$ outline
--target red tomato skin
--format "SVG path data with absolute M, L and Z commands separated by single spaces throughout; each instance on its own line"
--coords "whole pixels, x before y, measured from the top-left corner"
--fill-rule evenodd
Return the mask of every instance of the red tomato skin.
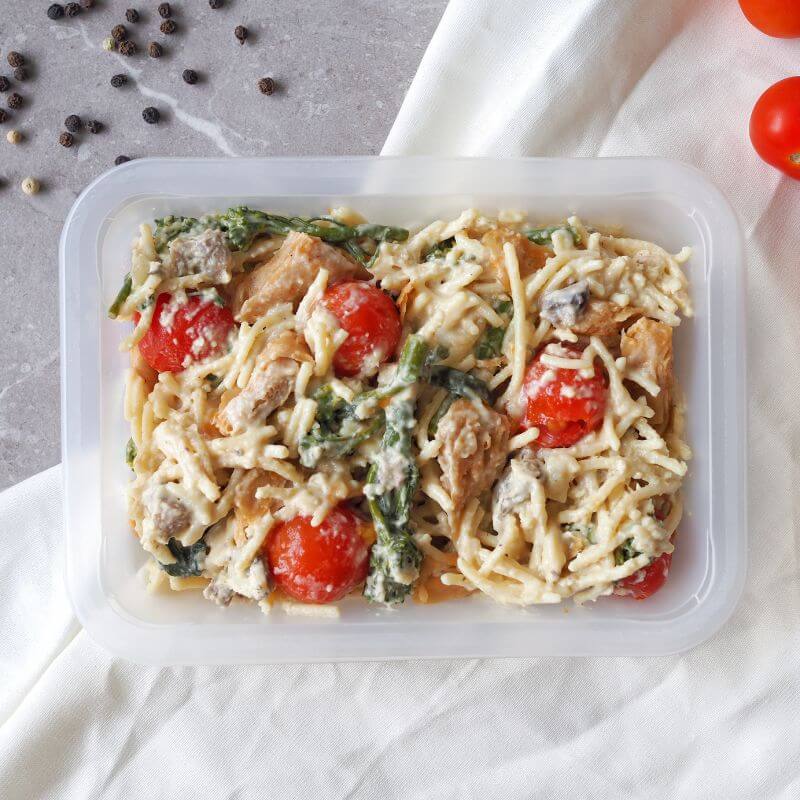
M 590 378 L 581 377 L 576 370 L 564 369 L 554 369 L 555 377 L 547 382 L 541 380 L 550 369 L 541 363 L 542 348 L 528 366 L 523 386 L 523 401 L 527 405 L 520 425 L 522 429 L 537 427 L 541 431 L 534 445 L 544 448 L 569 447 L 602 425 L 605 412 L 607 393 L 607 381 L 598 360 L 595 364 L 595 375 Z M 564 346 L 568 353 L 568 357 L 580 358 L 583 352 L 576 347 Z M 561 394 L 562 387 L 571 387 L 575 393 L 575 397 L 566 397 Z
M 767 163 L 777 168 L 794 179 L 800 179 L 800 77 L 791 77 L 780 81 L 768 88 L 757 101 L 751 114 L 749 130 L 751 141 L 758 155 Z
M 159 372 L 177 372 L 182 370 L 190 363 L 198 362 L 218 353 L 225 345 L 228 335 L 235 325 L 234 319 L 230 310 L 211 301 L 203 300 L 200 295 L 190 295 L 186 302 L 178 307 L 168 325 L 162 325 L 162 314 L 173 296 L 168 293 L 160 293 L 157 298 L 151 325 L 138 344 L 141 355 L 152 368 Z M 202 337 L 202 346 L 193 348 L 193 344 Z
M 672 553 L 665 553 L 653 560 L 650 564 L 616 583 L 615 594 L 637 600 L 647 599 L 660 590 L 666 582 L 672 559 Z
M 369 549 L 359 529 L 364 523 L 348 506 L 341 504 L 331 511 L 319 527 L 312 527 L 310 517 L 298 516 L 277 526 L 269 535 L 266 547 L 268 566 L 275 584 L 287 594 L 300 602 L 320 604 L 333 602 L 343 597 L 366 579 L 369 566 Z
M 342 281 L 328 288 L 322 300 L 323 306 L 336 317 L 339 324 L 349 335 L 335 353 L 333 360 L 334 372 L 340 377 L 350 377 L 375 373 L 379 365 L 389 359 L 397 349 L 402 330 L 402 325 L 397 307 L 389 295 L 377 287 L 363 281 Z
M 800 4 L 786 0 L 738 0 L 744 14 L 750 23 L 759 30 L 769 36 L 779 38 L 793 38 L 800 37 Z

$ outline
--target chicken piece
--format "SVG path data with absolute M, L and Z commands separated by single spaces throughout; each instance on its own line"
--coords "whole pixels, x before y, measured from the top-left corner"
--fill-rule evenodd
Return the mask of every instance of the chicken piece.
M 158 485 L 147 488 L 142 496 L 143 505 L 157 535 L 165 541 L 176 536 L 186 530 L 192 522 L 192 513 L 185 503 L 180 499 L 165 485 Z
M 660 392 L 648 401 L 655 414 L 650 423 L 656 431 L 663 432 L 666 428 L 669 421 L 674 380 L 674 372 L 672 328 L 664 323 L 643 316 L 623 333 L 620 344 L 621 355 L 627 359 L 627 367 L 640 372 L 659 386 Z
M 238 394 L 235 389 L 227 391 L 223 394 L 214 422 L 219 431 L 225 435 L 242 432 L 256 419 L 264 419 L 287 400 L 290 394 L 301 362 L 313 360 L 302 337 L 293 331 L 284 331 L 268 341 L 257 357 L 256 362 L 246 386 Z
M 533 243 L 521 234 L 507 228 L 496 228 L 485 233 L 482 238 L 482 243 L 490 252 L 490 259 L 486 271 L 496 280 L 501 283 L 508 292 L 511 288 L 505 266 L 503 247 L 506 242 L 511 242 L 514 246 L 519 264 L 519 270 L 520 276 L 523 280 L 543 267 L 549 257 L 553 255 L 553 251 L 546 247 Z
M 133 346 L 130 351 L 130 359 L 131 369 L 140 376 L 147 386 L 148 394 L 151 392 L 158 380 L 158 374 L 144 359 L 139 350 L 138 346 Z
M 633 307 L 622 307 L 610 301 L 595 299 L 590 299 L 584 311 L 580 314 L 575 324 L 569 327 L 574 333 L 586 336 L 596 336 L 605 339 L 619 335 L 620 331 L 627 321 L 641 313 L 640 309 Z
M 370 278 L 369 274 L 362 266 L 340 249 L 335 248 L 319 239 L 302 233 L 290 232 L 281 247 L 268 261 L 242 277 L 233 290 L 232 299 L 232 310 L 237 320 L 252 323 L 276 304 L 289 302 L 295 305 L 302 299 L 321 269 L 329 270 L 331 282 L 347 278 Z
M 453 403 L 439 422 L 435 437 L 441 444 L 437 461 L 443 473 L 442 484 L 453 500 L 454 508 L 458 509 L 492 485 L 505 461 L 510 431 L 510 423 L 507 417 L 487 407 L 478 407 L 468 400 L 461 397 Z
M 248 473 L 235 489 L 233 506 L 236 525 L 234 535 L 234 540 L 237 546 L 242 546 L 247 539 L 245 529 L 249 526 L 264 518 L 267 514 L 274 514 L 281 506 L 281 502 L 276 498 L 267 497 L 263 498 L 256 498 L 256 490 L 264 486 L 283 487 L 288 485 L 286 480 L 277 474 L 260 470 L 253 470 Z
M 206 276 L 211 283 L 218 284 L 228 283 L 231 279 L 231 272 L 233 264 L 233 257 L 227 246 L 223 231 L 210 229 L 193 236 L 181 236 L 171 242 L 169 246 L 170 258 L 166 269 L 167 277 L 194 275 L 195 274 Z
M 441 582 L 441 575 L 447 572 L 455 572 L 457 557 L 455 553 L 449 553 L 446 562 L 426 556 L 421 565 L 419 577 L 415 583 L 412 595 L 414 601 L 421 604 L 432 604 L 468 597 L 472 592 L 464 587 L 456 585 L 447 585 Z

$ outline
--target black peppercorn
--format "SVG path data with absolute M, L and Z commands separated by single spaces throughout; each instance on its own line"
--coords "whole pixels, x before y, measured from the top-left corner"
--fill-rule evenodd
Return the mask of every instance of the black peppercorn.
M 25 61 L 24 57 L 19 53 L 15 51 L 10 51 L 7 56 L 8 63 L 12 68 L 16 68 L 24 65 Z
M 273 95 L 275 88 L 275 83 L 273 79 L 269 77 L 259 79 L 258 87 L 262 94 L 267 95 Z
M 240 44 L 245 44 L 244 43 L 248 36 L 248 31 L 246 27 L 242 25 L 237 25 L 234 31 L 234 35 Z
M 165 19 L 169 18 L 171 15 L 171 8 L 169 2 L 162 2 L 158 7 L 158 12 L 161 17 Z
M 72 146 L 74 142 L 74 138 L 71 133 L 67 132 L 62 132 L 59 137 L 59 143 L 64 147 L 68 148 Z
M 131 158 L 124 155 L 120 155 L 115 158 L 114 163 L 115 166 L 118 166 L 131 160 Z
M 128 34 L 124 25 L 118 24 L 112 28 L 111 33 L 112 38 L 117 42 L 121 42 L 127 39 Z
M 224 0 L 209 0 L 209 6 L 214 10 L 218 9 L 222 7 L 224 3 Z
M 7 121 L 8 117 L 7 113 L 4 109 L 0 109 L 0 124 L 1 124 Z
M 82 119 L 77 115 L 73 114 L 68 116 L 65 120 L 64 125 L 67 130 L 72 133 L 78 132 L 82 127 Z
M 120 53 L 125 56 L 131 56 L 135 54 L 137 49 L 135 43 L 130 40 L 125 40 L 120 43 L 118 49 Z
M 110 82 L 113 87 L 118 88 L 122 87 L 123 85 L 127 83 L 127 75 L 123 74 L 114 74 L 111 79 Z
M 64 16 L 64 9 L 62 5 L 55 3 L 50 5 L 47 9 L 47 15 L 49 19 L 54 20 L 58 20 Z
M 74 17 L 80 14 L 81 10 L 80 5 L 76 2 L 71 2 L 66 4 L 65 9 L 66 15 L 69 17 Z
M 93 8 L 95 4 L 95 0 L 80 0 L 80 5 L 85 9 L 89 9 Z
M 175 22 L 170 19 L 168 19 L 160 24 L 160 30 L 163 34 L 168 35 L 175 33 L 177 26 Z
M 126 19 L 129 23 L 133 24 L 138 22 L 140 17 L 139 16 L 139 12 L 135 9 L 131 8 L 126 10 Z
M 188 84 L 192 85 L 197 83 L 199 78 L 198 74 L 195 70 L 191 69 L 187 69 L 183 71 L 182 76 L 183 80 Z
M 5 93 L 10 87 L 10 82 L 6 76 L 0 76 L 0 92 Z
M 90 133 L 95 134 L 102 132 L 103 127 L 102 123 L 96 120 L 92 120 L 87 123 L 87 129 Z
M 163 54 L 163 49 L 159 43 L 155 42 L 151 42 L 148 47 L 148 53 L 151 58 L 160 58 Z
M 20 108 L 23 104 L 23 97 L 17 93 L 13 93 L 9 95 L 7 103 L 9 108 L 16 109 Z
M 16 68 L 13 73 L 16 80 L 22 82 L 28 80 L 28 72 L 26 66 L 22 66 Z
M 142 116 L 145 122 L 149 124 L 155 124 L 159 122 L 160 118 L 160 114 L 157 108 L 153 107 L 148 107 L 143 110 Z

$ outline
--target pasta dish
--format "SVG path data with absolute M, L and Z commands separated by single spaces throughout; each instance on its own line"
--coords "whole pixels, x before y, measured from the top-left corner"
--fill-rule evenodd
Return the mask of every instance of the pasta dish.
M 691 250 L 672 254 L 656 244 L 592 227 L 576 217 L 545 227 L 535 227 L 522 212 L 504 211 L 493 217 L 472 209 L 413 231 L 367 222 L 352 209 L 338 208 L 318 218 L 289 217 L 238 207 L 201 217 L 166 217 L 141 227 L 132 249 L 130 269 L 108 313 L 133 328 L 122 345 L 130 354 L 124 409 L 132 431 L 125 456 L 134 474 L 126 492 L 131 528 L 149 558 L 144 573 L 151 590 L 196 589 L 221 606 L 244 598 L 268 611 L 276 602 L 292 613 L 337 613 L 335 603 L 351 593 L 376 604 L 431 603 L 481 594 L 510 605 L 587 601 L 613 594 L 644 600 L 665 584 L 682 509 L 681 486 L 692 453 L 684 440 L 685 407 L 673 370 L 673 330 L 693 311 L 683 267 Z

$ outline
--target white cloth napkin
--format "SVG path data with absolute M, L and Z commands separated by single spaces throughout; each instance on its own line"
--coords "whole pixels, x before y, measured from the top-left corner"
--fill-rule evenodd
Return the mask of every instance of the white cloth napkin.
M 700 166 L 726 191 L 740 214 L 747 235 L 750 283 L 750 570 L 744 598 L 725 630 L 687 654 L 671 658 L 449 661 L 302 666 L 160 669 L 136 666 L 108 656 L 91 642 L 72 617 L 62 585 L 59 469 L 54 468 L 0 495 L 0 794 L 1 798 L 260 797 L 430 797 L 645 798 L 797 798 L 800 794 L 797 757 L 800 752 L 800 538 L 797 521 L 800 442 L 796 420 L 800 373 L 796 326 L 800 305 L 797 254 L 800 250 L 800 187 L 759 162 L 746 142 L 748 112 L 763 87 L 795 71 L 800 44 L 767 39 L 748 26 L 733 0 L 572 0 L 452 0 L 432 41 L 386 145 L 385 152 L 475 155 L 666 155 Z

